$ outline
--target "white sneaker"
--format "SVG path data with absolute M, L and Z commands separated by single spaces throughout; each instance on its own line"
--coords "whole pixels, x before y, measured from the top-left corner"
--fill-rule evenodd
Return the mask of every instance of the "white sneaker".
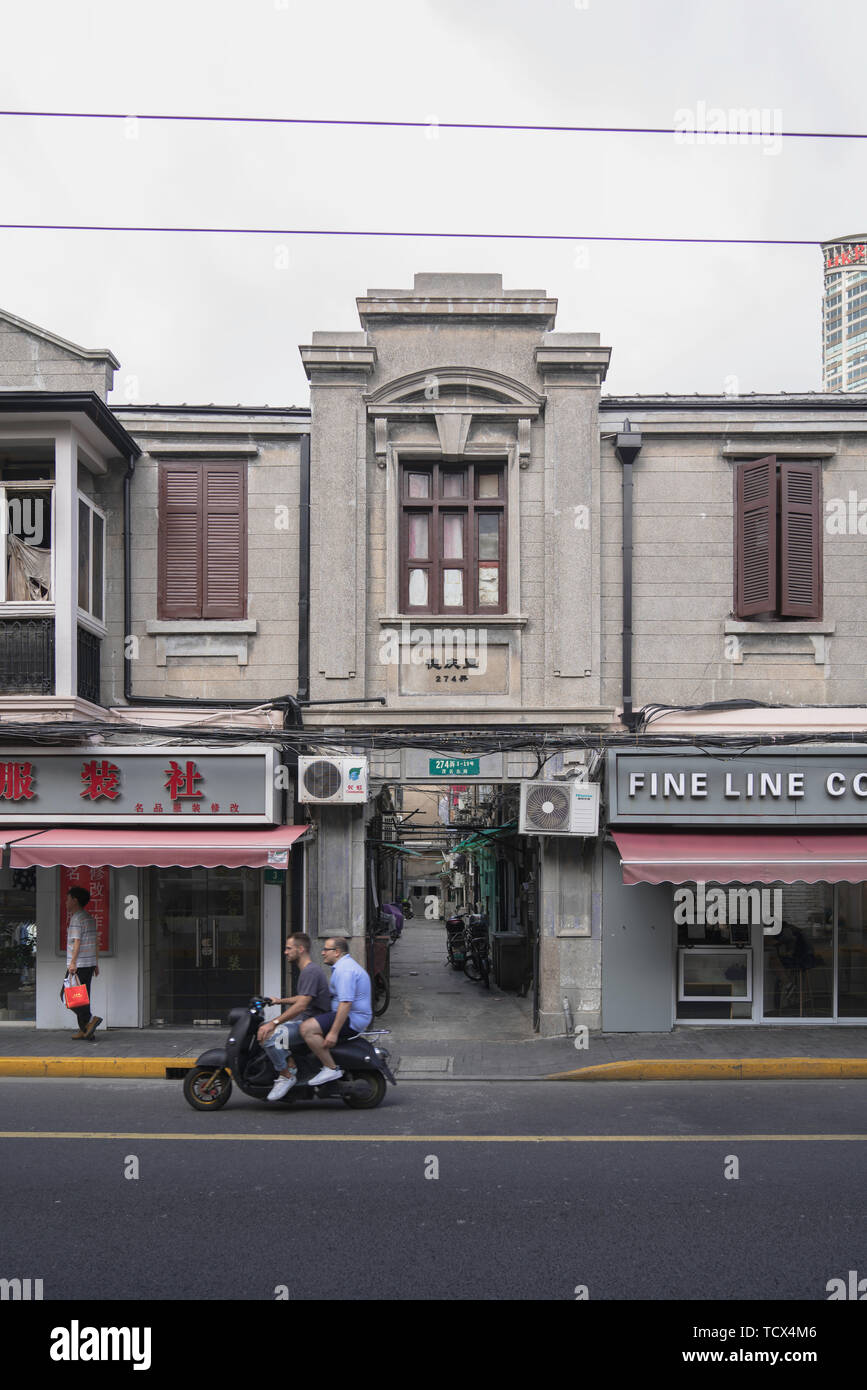
M 285 1077 L 281 1075 L 277 1079 L 274 1084 L 266 1099 L 271 1102 L 281 1100 L 296 1083 L 297 1077 L 294 1075 L 290 1077 Z
M 312 1086 L 316 1086 L 325 1084 L 336 1080 L 342 1077 L 343 1073 L 342 1069 L 335 1069 L 324 1067 L 306 1084 Z

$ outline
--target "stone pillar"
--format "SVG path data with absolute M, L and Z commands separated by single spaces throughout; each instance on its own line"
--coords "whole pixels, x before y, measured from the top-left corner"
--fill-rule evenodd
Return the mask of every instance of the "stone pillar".
M 599 661 L 599 582 L 593 560 L 599 513 L 599 470 L 598 411 L 600 392 L 611 350 L 600 346 L 598 334 L 548 333 L 536 351 L 536 364 L 545 384 L 545 513 L 549 529 L 545 551 L 546 635 L 545 690 L 548 707 L 586 707 L 598 704 L 601 697 Z
M 365 696 L 366 573 L 367 569 L 367 502 L 366 487 L 367 417 L 362 394 L 377 357 L 365 333 L 314 333 L 311 346 L 299 349 L 311 384 L 311 527 L 310 563 L 311 697 L 321 699 L 348 699 Z
M 78 563 L 78 542 L 77 451 L 72 428 L 67 428 L 58 434 L 55 440 L 54 539 L 55 669 L 54 695 L 69 698 L 77 697 Z

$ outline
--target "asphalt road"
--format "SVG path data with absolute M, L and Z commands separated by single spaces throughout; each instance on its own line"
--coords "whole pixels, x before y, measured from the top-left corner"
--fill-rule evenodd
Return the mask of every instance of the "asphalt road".
M 69 1233 L 86 1229 L 86 1298 L 134 1300 L 472 1299 L 573 1300 L 584 1290 L 591 1300 L 828 1300 L 827 1282 L 855 1270 L 867 1278 L 867 1086 L 864 1082 L 658 1083 L 405 1083 L 375 1112 L 351 1112 L 337 1101 L 275 1110 L 235 1092 L 227 1107 L 211 1115 L 192 1111 L 175 1081 L 0 1080 L 0 1278 L 42 1278 L 45 1300 L 81 1298 L 81 1248 Z

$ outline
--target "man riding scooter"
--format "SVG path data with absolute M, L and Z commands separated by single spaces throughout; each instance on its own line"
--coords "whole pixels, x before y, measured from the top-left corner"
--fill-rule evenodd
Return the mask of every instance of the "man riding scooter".
M 287 999 L 275 999 L 272 1003 L 289 1005 L 277 1018 L 262 1025 L 257 1032 L 258 1041 L 263 1045 L 278 1074 L 266 1100 L 275 1102 L 283 1098 L 296 1083 L 297 1075 L 289 1050 L 301 1040 L 301 1023 L 315 1014 L 322 1015 L 330 1009 L 331 997 L 328 981 L 322 968 L 313 962 L 310 954 L 311 940 L 307 933 L 296 932 L 287 938 L 284 954 L 291 964 L 298 964 L 298 994 Z
M 369 1026 L 373 1016 L 370 976 L 350 955 L 348 941 L 341 937 L 327 938 L 322 951 L 324 963 L 333 967 L 330 985 L 331 1007 L 327 1012 L 310 1016 L 301 1025 L 301 1038 L 322 1064 L 322 1069 L 308 1084 L 314 1086 L 337 1080 L 343 1076 L 343 1069 L 336 1067 L 330 1049 L 339 1041 L 344 1041 Z

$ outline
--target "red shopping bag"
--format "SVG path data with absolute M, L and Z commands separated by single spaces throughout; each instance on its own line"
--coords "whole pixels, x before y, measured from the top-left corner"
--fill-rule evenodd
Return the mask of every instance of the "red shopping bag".
M 76 983 L 65 983 L 64 988 L 64 997 L 67 1008 L 72 1009 L 89 1005 L 89 997 L 87 985 L 77 983 L 77 977 L 72 977 Z

